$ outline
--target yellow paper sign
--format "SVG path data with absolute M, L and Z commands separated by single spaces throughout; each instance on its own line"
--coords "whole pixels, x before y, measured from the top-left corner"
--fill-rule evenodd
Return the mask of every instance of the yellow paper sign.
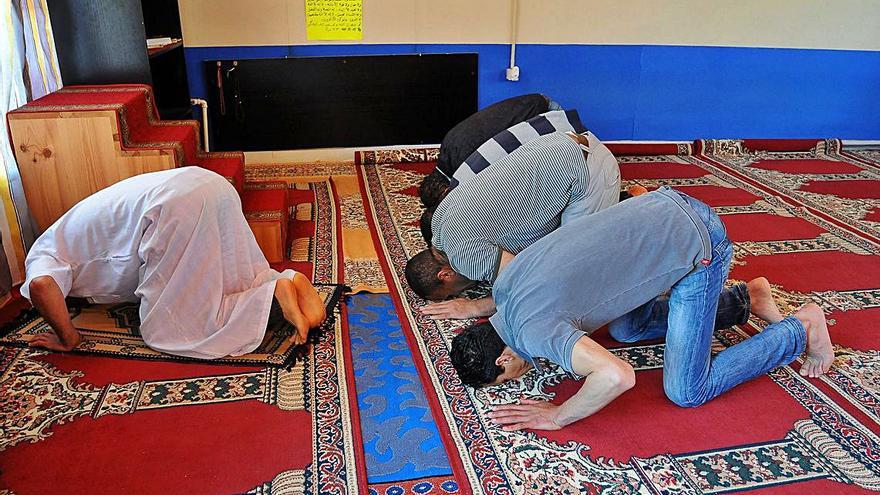
M 306 27 L 308 40 L 362 40 L 362 0 L 305 0 Z

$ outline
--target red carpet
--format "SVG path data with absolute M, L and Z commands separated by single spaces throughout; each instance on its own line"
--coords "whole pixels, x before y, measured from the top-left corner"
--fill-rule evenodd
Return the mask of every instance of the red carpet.
M 641 145 L 632 156 L 620 156 L 623 180 L 653 188 L 668 184 L 711 204 L 722 215 L 737 249 L 731 279 L 742 280 L 767 275 L 785 312 L 811 299 L 828 313 L 837 357 L 833 371 L 818 381 L 799 377 L 798 361 L 741 386 L 697 409 L 680 409 L 664 397 L 661 381 L 663 343 L 620 346 L 600 331 L 597 339 L 637 368 L 637 387 L 595 415 L 558 432 L 503 432 L 484 416 L 492 404 L 513 402 L 524 394 L 561 402 L 580 386 L 559 372 L 529 373 L 519 382 L 478 390 L 462 387 L 447 358 L 450 341 L 461 322 L 433 322 L 413 311 L 424 303 L 403 282 L 404 261 L 424 247 L 413 223 L 421 212 L 412 188 L 419 179 L 412 172 L 429 173 L 431 163 L 400 163 L 362 155 L 360 175 L 376 246 L 426 389 L 432 391 L 432 411 L 444 438 L 462 492 L 487 493 L 732 493 L 867 493 L 880 491 L 880 400 L 880 338 L 875 331 L 880 311 L 880 253 L 873 192 L 880 182 L 876 165 L 863 157 L 841 154 L 838 141 L 701 141 L 692 146 L 650 150 Z M 719 345 L 728 346 L 761 329 L 755 321 L 742 327 L 715 333 Z M 809 190 L 815 182 L 832 182 L 826 191 Z M 816 159 L 830 162 L 827 170 L 817 166 Z
M 825 308 L 836 347 L 835 368 L 819 381 L 800 378 L 797 362 L 741 386 L 698 409 L 679 409 L 666 399 L 661 386 L 662 342 L 620 346 L 601 331 L 595 337 L 637 368 L 637 386 L 598 414 L 558 432 L 502 432 L 484 416 L 492 404 L 511 402 L 525 394 L 561 402 L 580 386 L 557 371 L 527 374 L 522 381 L 479 391 L 462 387 L 448 361 L 449 342 L 462 322 L 432 322 L 414 312 L 422 303 L 402 281 L 405 260 L 423 247 L 416 225 L 420 212 L 415 185 L 432 169 L 436 148 L 358 153 L 358 173 L 373 243 L 448 454 L 461 493 L 670 493 L 847 494 L 880 492 L 880 336 L 880 204 L 876 197 L 880 152 L 842 150 L 838 141 L 700 141 L 691 145 L 619 145 L 612 148 L 619 154 L 624 181 L 654 188 L 668 183 L 716 207 L 737 247 L 731 278 L 741 280 L 767 275 L 785 312 L 811 299 Z M 368 493 L 344 314 L 332 335 L 313 349 L 307 362 L 292 370 L 123 360 L 0 348 L 0 493 Z M 285 230 L 292 249 L 276 268 L 293 267 L 323 282 L 345 282 L 340 240 L 342 201 L 331 180 L 286 190 L 289 222 Z M 369 486 L 378 494 L 446 493 L 448 477 Z M 83 105 L 110 104 L 135 112 L 143 93 L 133 92 L 129 103 L 113 100 L 120 95 L 74 93 Z M 730 345 L 761 328 L 754 323 L 716 334 L 718 345 Z M 259 211 L 277 211 L 274 198 L 255 198 Z
M 2 360 L 4 372 L 18 374 L 18 381 L 3 380 L 4 414 L 19 414 L 19 418 L 3 417 L 3 425 L 16 424 L 33 428 L 25 435 L 14 427 L 5 429 L 2 461 L 3 487 L 18 493 L 97 493 L 107 488 L 106 493 L 243 492 L 275 477 L 280 472 L 305 468 L 311 459 L 310 448 L 288 449 L 290 443 L 308 444 L 310 419 L 305 410 L 286 410 L 261 400 L 273 377 L 265 376 L 265 370 L 186 366 L 183 370 L 166 365 L 149 371 L 141 364 L 118 360 L 108 363 L 99 358 L 62 357 L 64 370 L 33 352 L 5 348 Z M 117 376 L 128 375 L 118 382 L 97 386 L 91 375 L 98 375 L 111 363 Z M 133 409 L 115 389 L 146 388 Z M 227 395 L 228 403 L 216 396 L 216 387 L 242 388 Z M 207 378 L 215 388 L 200 389 L 197 377 Z M 290 424 L 301 424 L 303 429 L 291 429 Z M 172 395 L 192 395 L 186 399 Z M 173 375 L 186 375 L 173 381 Z
M 13 348 L 0 348 L 0 493 L 30 494 L 169 493 L 242 493 L 277 494 L 312 493 L 353 494 L 366 491 L 362 444 L 359 431 L 351 426 L 358 424 L 345 312 L 336 324 L 293 370 L 187 363 L 154 362 L 52 353 Z M 283 262 L 277 267 L 293 266 L 320 282 L 341 282 L 338 214 L 329 182 L 317 182 L 306 189 L 290 190 L 289 206 L 309 205 L 310 216 L 291 219 L 290 230 L 322 247 L 298 262 Z
M 870 217 L 880 206 L 880 163 L 873 160 L 877 152 L 844 152 L 839 140 L 814 141 L 812 146 L 800 146 L 797 151 L 783 151 L 768 149 L 767 142 L 757 142 L 730 140 L 704 140 L 696 144 L 706 164 L 743 181 L 744 186 L 770 193 L 790 205 L 804 208 L 819 219 L 826 220 L 861 237 L 866 237 L 875 242 L 880 242 L 880 223 Z M 819 167 L 824 162 L 826 168 Z

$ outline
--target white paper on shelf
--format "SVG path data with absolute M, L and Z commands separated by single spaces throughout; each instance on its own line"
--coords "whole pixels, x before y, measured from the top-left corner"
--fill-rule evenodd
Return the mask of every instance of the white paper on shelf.
M 172 43 L 172 38 L 168 37 L 162 37 L 158 38 L 150 38 L 146 39 L 147 47 L 150 48 L 154 48 L 163 46 Z

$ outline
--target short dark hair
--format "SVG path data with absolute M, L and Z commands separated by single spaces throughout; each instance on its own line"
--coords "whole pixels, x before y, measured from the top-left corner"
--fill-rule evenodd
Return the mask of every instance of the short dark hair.
M 408 260 L 405 269 L 405 276 L 409 285 L 416 294 L 423 298 L 427 299 L 439 289 L 442 284 L 438 276 L 439 271 L 445 266 L 429 249 L 425 249 Z
M 432 230 L 432 220 L 434 212 L 434 208 L 426 208 L 423 212 L 420 218 L 419 226 L 423 237 L 428 247 L 429 247 L 430 249 L 433 235 Z
M 491 323 L 487 321 L 467 328 L 453 339 L 450 359 L 462 383 L 475 387 L 483 386 L 494 382 L 505 370 L 496 364 L 496 360 L 500 357 L 506 346 Z
M 433 210 L 442 200 L 449 186 L 449 179 L 438 169 L 434 169 L 429 175 L 425 177 L 419 187 L 419 196 L 421 201 L 426 208 Z

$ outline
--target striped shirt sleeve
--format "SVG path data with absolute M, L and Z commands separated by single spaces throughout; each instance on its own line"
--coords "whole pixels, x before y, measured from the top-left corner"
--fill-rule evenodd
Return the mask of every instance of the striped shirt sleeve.
M 450 189 L 454 188 L 460 184 L 469 180 L 482 170 L 494 163 L 498 162 L 523 145 L 545 135 L 556 132 L 572 132 L 581 133 L 586 131 L 578 115 L 576 110 L 546 112 L 524 122 L 519 123 L 501 132 L 487 141 L 475 151 L 456 169 L 450 182 Z

